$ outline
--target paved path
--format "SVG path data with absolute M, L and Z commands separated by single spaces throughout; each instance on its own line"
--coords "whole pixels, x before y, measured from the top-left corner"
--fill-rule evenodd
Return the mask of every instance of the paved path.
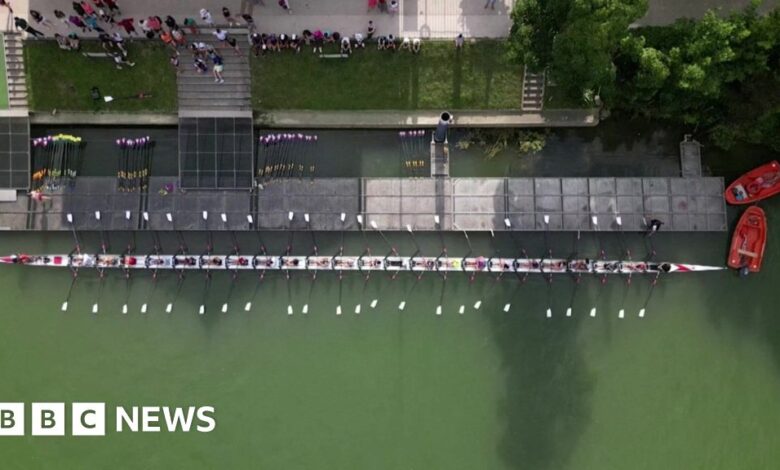
M 432 128 L 438 123 L 439 111 L 408 111 L 274 111 L 263 114 L 256 119 L 256 124 L 279 128 L 298 128 L 302 127 L 319 128 L 380 128 L 419 127 Z M 599 121 L 599 109 L 567 109 L 565 110 L 547 110 L 539 112 L 503 111 L 454 111 L 454 126 L 485 127 L 595 127 Z
M 507 35 L 510 26 L 509 13 L 514 0 L 497 0 L 495 10 L 485 9 L 483 0 L 401 0 L 398 14 L 381 13 L 377 10 L 368 12 L 366 0 L 289 0 L 293 14 L 288 14 L 277 5 L 276 0 L 265 0 L 265 6 L 256 6 L 252 14 L 259 30 L 264 32 L 289 33 L 318 28 L 325 30 L 338 31 L 344 34 L 364 33 L 369 20 L 373 20 L 377 28 L 377 35 L 394 34 L 399 37 L 406 36 L 414 37 L 451 38 L 462 32 L 468 37 L 502 37 Z M 164 18 L 168 13 L 180 21 L 185 17 L 193 17 L 199 21 L 198 12 L 200 8 L 208 8 L 217 22 L 222 21 L 221 6 L 227 6 L 236 17 L 240 13 L 241 0 L 205 1 L 173 0 L 120 0 L 123 14 L 137 19 L 154 13 Z M 70 3 L 62 0 L 29 0 L 31 7 L 41 12 L 44 16 L 53 17 L 53 11 L 56 7 L 70 14 Z

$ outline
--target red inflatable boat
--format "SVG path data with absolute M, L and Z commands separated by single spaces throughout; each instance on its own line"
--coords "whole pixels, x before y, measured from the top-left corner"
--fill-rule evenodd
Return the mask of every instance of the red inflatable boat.
M 772 196 L 780 192 L 780 164 L 777 160 L 766 164 L 756 168 L 743 175 L 729 185 L 725 192 L 725 198 L 728 203 L 733 205 L 748 204 L 762 200 Z
M 742 274 L 760 271 L 765 246 L 767 231 L 765 212 L 757 206 L 751 206 L 741 216 L 734 232 L 732 239 L 728 262 L 729 267 L 740 270 Z

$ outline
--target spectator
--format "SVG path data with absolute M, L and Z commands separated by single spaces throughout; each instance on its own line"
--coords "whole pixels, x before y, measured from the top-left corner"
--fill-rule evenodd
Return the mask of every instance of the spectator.
M 250 35 L 250 39 L 251 51 L 255 57 L 259 57 L 260 52 L 263 51 L 264 44 L 264 40 L 260 34 L 255 32 Z
M 165 19 L 164 22 L 166 26 L 170 29 L 174 29 L 178 28 L 177 22 L 176 21 L 172 16 L 168 15 Z
M 202 21 L 208 26 L 212 27 L 214 26 L 214 22 L 211 14 L 207 9 L 203 8 L 200 11 L 200 16 Z
M 399 8 L 399 5 L 398 0 L 390 0 L 388 11 L 390 14 L 394 14 L 398 12 Z
M 287 49 L 289 45 L 289 37 L 285 34 L 283 33 L 279 35 L 279 48 L 282 49 Z
M 251 34 L 253 32 L 255 31 L 255 26 L 253 18 L 251 15 L 245 13 L 241 15 L 241 17 L 246 24 L 246 26 Z
M 128 61 L 126 57 L 121 53 L 118 52 L 112 55 L 117 69 L 122 70 L 124 65 L 131 67 L 135 67 L 135 63 Z
M 62 22 L 69 28 L 72 26 L 69 22 L 66 14 L 60 10 L 55 9 L 53 13 L 56 18 Z
M 6 0 L 0 0 L 0 6 L 4 6 L 8 9 L 11 14 L 13 14 L 13 11 L 11 7 L 9 2 Z
M 462 33 L 459 33 L 455 40 L 455 45 L 456 49 L 462 49 L 464 44 L 464 38 Z
M 340 52 L 343 56 L 345 54 L 349 56 L 352 52 L 351 42 L 349 37 L 347 36 L 343 36 L 345 37 L 341 38 L 341 43 Z
M 395 51 L 397 47 L 396 40 L 395 36 L 391 34 L 387 36 L 387 38 L 386 49 L 390 50 Z
M 378 0 L 379 11 L 383 13 L 387 13 L 387 1 L 385 0 Z
M 87 16 L 84 18 L 84 22 L 90 30 L 95 31 L 100 33 L 105 32 L 98 24 L 97 18 L 94 16 Z
M 52 22 L 46 18 L 39 12 L 35 10 L 30 10 L 29 13 L 30 17 L 38 24 L 43 26 L 49 29 L 54 29 L 54 26 Z
M 223 16 L 226 22 L 229 26 L 235 26 L 238 24 L 234 18 L 232 16 L 230 10 L 226 7 L 223 6 L 222 11 Z
M 495 9 L 495 6 L 496 0 L 487 0 L 485 5 L 483 9 L 487 9 L 489 5 L 491 9 Z
M 236 55 L 240 55 L 241 51 L 236 39 L 232 36 L 228 36 L 226 40 L 226 42 L 234 51 Z
M 196 21 L 192 18 L 185 18 L 183 22 L 183 25 L 188 28 L 191 34 L 198 34 L 199 32 Z
M 79 51 L 80 49 L 80 40 L 76 33 L 69 33 L 67 37 L 67 38 L 72 50 Z
M 82 8 L 86 16 L 96 16 L 95 10 L 93 8 L 86 0 L 83 0 L 81 3 Z
M 114 27 L 116 23 L 112 13 L 106 13 L 106 11 L 100 8 L 97 12 L 100 20 L 107 24 L 112 28 Z
M 365 48 L 366 44 L 365 46 L 364 38 L 362 34 L 363 33 L 355 33 L 354 37 L 355 43 L 355 47 L 358 48 Z
M 83 17 L 87 14 L 86 13 L 81 4 L 75 1 L 71 4 L 73 9 L 79 17 Z
M 44 35 L 43 33 L 31 27 L 24 18 L 14 17 L 14 25 L 16 29 L 22 30 L 33 36 L 34 38 L 43 37 Z
M 367 33 L 367 37 L 365 38 L 369 41 L 372 39 L 375 33 L 376 29 L 373 23 L 374 22 L 370 20 L 368 24 Z
M 147 24 L 150 29 L 155 33 L 159 33 L 161 31 L 162 27 L 162 21 L 160 17 L 156 16 L 150 16 L 147 21 Z
M 69 51 L 72 50 L 71 46 L 67 38 L 57 33 L 55 33 L 54 37 L 57 42 L 60 49 Z
M 119 15 L 121 15 L 120 8 L 119 10 L 118 2 L 115 0 L 104 0 L 104 2 L 112 14 Z
M 401 50 L 411 50 L 411 41 L 409 37 L 404 37 L 401 44 L 400 49 Z
M 93 5 L 94 3 L 95 8 L 102 9 L 100 8 L 105 8 L 105 4 L 103 0 L 93 0 Z
M 176 47 L 183 46 L 186 42 L 186 38 L 182 30 L 178 28 L 176 28 L 171 30 L 171 34 L 176 44 Z
M 302 39 L 295 34 L 292 34 L 290 41 L 290 45 L 289 47 L 294 50 L 295 50 L 296 53 L 300 53 L 302 46 Z
M 313 48 L 313 53 L 317 53 L 319 51 L 321 55 L 323 51 L 324 35 L 320 29 L 314 31 L 312 38 L 314 47 Z
M 133 18 L 125 18 L 117 22 L 117 25 L 122 27 L 128 35 L 136 35 L 138 34 L 133 24 Z
M 207 72 L 208 68 L 204 61 L 199 57 L 195 57 L 194 60 L 194 65 L 197 72 L 202 74 Z
M 69 22 L 73 25 L 78 28 L 81 28 L 82 32 L 86 32 L 87 26 L 81 19 L 80 17 L 75 15 L 71 15 L 69 18 Z
M 224 83 L 224 79 L 222 73 L 224 69 L 224 63 L 222 57 L 215 53 L 211 54 L 211 58 L 213 65 L 213 74 L 215 78 L 215 82 L 220 84 Z
M 377 45 L 377 49 L 379 50 L 383 50 L 387 48 L 387 39 L 385 36 L 381 36 L 378 38 Z
M 313 35 L 311 31 L 307 29 L 304 29 L 302 33 L 302 37 L 304 45 L 308 46 L 311 45 L 313 39 Z
M 227 43 L 228 35 L 227 31 L 220 29 L 221 28 L 216 28 L 216 30 L 212 33 L 222 44 L 221 48 L 222 47 L 226 47 Z
M 178 52 L 177 52 L 169 57 L 169 62 L 174 69 L 177 75 L 181 72 L 179 68 L 180 64 L 180 57 Z
M 127 50 L 125 46 L 124 39 L 119 32 L 114 32 L 111 37 L 111 39 L 117 49 L 119 49 L 125 55 L 127 55 Z
M 290 14 L 292 14 L 292 11 L 289 4 L 289 0 L 278 0 L 278 3 L 280 7 L 285 10 Z
M 411 51 L 415 54 L 419 54 L 421 49 L 421 40 L 418 38 L 414 38 L 412 42 L 412 46 Z
M 175 42 L 171 33 L 167 31 L 163 31 L 159 36 L 162 41 L 165 45 L 170 46 L 175 52 L 176 48 Z

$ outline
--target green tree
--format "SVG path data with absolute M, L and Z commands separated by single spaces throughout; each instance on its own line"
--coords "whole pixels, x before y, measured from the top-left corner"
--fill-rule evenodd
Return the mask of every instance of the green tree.
M 574 0 L 517 0 L 511 12 L 512 24 L 508 41 L 511 54 L 519 61 L 525 64 L 532 69 L 542 69 L 548 66 L 551 61 L 554 38 L 566 24 Z
M 555 80 L 570 97 L 577 98 L 591 94 L 604 92 L 608 94 L 615 84 L 616 74 L 616 67 L 613 60 L 620 46 L 622 39 L 629 35 L 629 25 L 645 14 L 647 7 L 647 0 L 575 0 L 569 13 L 569 20 L 566 25 L 555 37 L 553 47 L 552 73 Z

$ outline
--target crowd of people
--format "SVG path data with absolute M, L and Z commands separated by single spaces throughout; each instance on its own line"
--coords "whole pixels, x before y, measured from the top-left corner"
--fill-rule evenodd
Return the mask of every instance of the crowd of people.
M 420 53 L 422 45 L 420 38 L 398 38 L 392 34 L 379 35 L 373 21 L 369 21 L 367 27 L 362 31 L 349 35 L 322 29 L 304 30 L 300 33 L 287 34 L 265 33 L 258 32 L 251 13 L 252 7 L 258 1 L 252 0 L 246 12 L 243 1 L 241 13 L 234 16 L 228 7 L 223 7 L 220 12 L 223 21 L 216 22 L 214 13 L 202 7 L 195 16 L 183 18 L 181 22 L 169 15 L 164 18 L 153 16 L 139 19 L 123 16 L 117 0 L 84 0 L 71 2 L 71 12 L 54 9 L 53 20 L 36 10 L 29 10 L 30 22 L 21 17 L 14 17 L 14 26 L 36 39 L 47 35 L 37 28 L 56 31 L 58 22 L 69 31 L 65 34 L 54 32 L 54 38 L 62 50 L 79 51 L 82 44 L 77 33 L 95 33 L 106 55 L 113 59 L 118 69 L 135 66 L 128 59 L 128 50 L 125 41 L 136 37 L 161 41 L 172 50 L 170 62 L 179 74 L 181 62 L 181 50 L 189 50 L 192 54 L 193 66 L 198 73 L 207 74 L 210 66 L 216 83 L 223 83 L 224 60 L 218 49 L 227 49 L 238 55 L 242 53 L 238 40 L 223 27 L 242 27 L 248 30 L 248 45 L 255 58 L 273 52 L 291 51 L 297 53 L 309 47 L 313 53 L 323 55 L 325 48 L 335 46 L 341 56 L 347 56 L 370 45 L 384 51 L 408 51 L 414 54 Z M 186 34 L 199 34 L 201 26 L 212 30 L 216 46 L 202 42 L 188 42 Z M 369 0 L 369 9 L 378 8 L 381 12 L 393 13 L 398 7 L 398 0 Z M 279 7 L 291 13 L 289 0 L 278 0 Z M 465 42 L 462 34 L 455 39 L 455 48 L 461 48 Z M 10 8 L 6 1 L 1 4 Z

